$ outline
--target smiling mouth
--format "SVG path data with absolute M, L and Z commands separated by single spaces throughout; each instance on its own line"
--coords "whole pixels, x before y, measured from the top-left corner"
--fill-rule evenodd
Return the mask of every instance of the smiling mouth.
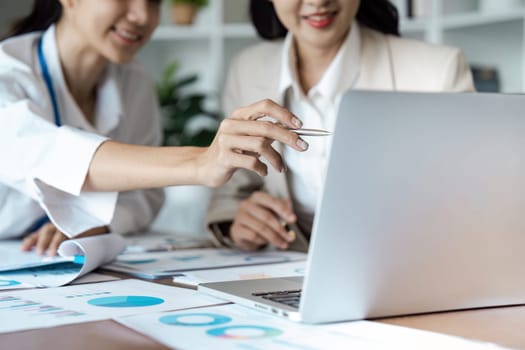
M 302 18 L 307 21 L 310 25 L 316 28 L 321 28 L 321 29 L 329 26 L 334 20 L 337 13 L 337 11 L 330 11 L 332 12 L 313 13 L 315 14 L 307 15 L 303 15 Z
M 136 32 L 123 29 L 113 28 L 112 29 L 113 33 L 122 41 L 129 44 L 135 44 L 139 43 L 143 40 L 144 36 Z

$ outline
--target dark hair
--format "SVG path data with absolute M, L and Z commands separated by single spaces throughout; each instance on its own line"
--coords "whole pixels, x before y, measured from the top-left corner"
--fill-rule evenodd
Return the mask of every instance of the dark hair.
M 36 31 L 41 31 L 45 30 L 59 19 L 62 13 L 62 6 L 58 0 L 34 0 L 32 11 L 29 15 L 16 21 L 8 31 L 2 36 L 2 40 L 11 37 Z
M 361 0 L 361 2 L 356 17 L 360 24 L 383 33 L 400 36 L 399 29 L 399 16 L 396 7 L 388 0 Z M 261 37 L 270 40 L 282 38 L 286 36 L 287 30 L 278 18 L 272 2 L 267 0 L 250 0 L 250 16 L 253 24 Z

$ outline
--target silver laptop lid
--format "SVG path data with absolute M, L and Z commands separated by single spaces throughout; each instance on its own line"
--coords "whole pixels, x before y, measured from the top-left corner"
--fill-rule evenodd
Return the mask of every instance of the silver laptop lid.
M 476 94 L 437 94 L 352 92 L 345 95 L 341 103 L 323 192 L 315 220 L 309 260 L 300 309 L 305 322 L 318 322 L 499 305 L 525 303 L 525 137 L 525 97 L 516 95 Z

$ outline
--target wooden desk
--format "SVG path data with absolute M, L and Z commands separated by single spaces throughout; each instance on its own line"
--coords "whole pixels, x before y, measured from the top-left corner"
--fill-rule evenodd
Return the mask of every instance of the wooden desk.
M 386 323 L 426 330 L 494 343 L 509 347 L 520 349 L 525 349 L 525 332 L 523 328 L 525 324 L 525 305 L 516 307 L 494 308 L 432 314 L 384 319 L 379 321 Z M 62 349 L 91 350 L 95 349 L 100 350 L 125 349 L 129 350 L 140 349 L 168 349 L 162 345 L 113 321 L 108 320 L 95 322 L 4 334 L 0 334 L 0 343 L 2 348 L 25 349 Z
M 513 307 L 504 307 L 440 313 L 384 319 L 381 322 L 414 328 L 463 337 L 468 339 L 472 339 L 490 342 L 509 347 L 519 349 L 525 349 L 525 333 L 524 329 L 525 321 L 525 306 L 515 306 Z

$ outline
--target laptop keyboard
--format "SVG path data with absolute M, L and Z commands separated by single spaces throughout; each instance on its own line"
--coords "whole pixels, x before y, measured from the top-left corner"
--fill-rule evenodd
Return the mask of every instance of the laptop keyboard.
M 274 302 L 281 303 L 298 309 L 300 301 L 301 294 L 301 290 L 289 290 L 285 291 L 266 292 L 258 293 L 252 293 L 253 296 L 261 297 L 264 299 L 270 300 Z

